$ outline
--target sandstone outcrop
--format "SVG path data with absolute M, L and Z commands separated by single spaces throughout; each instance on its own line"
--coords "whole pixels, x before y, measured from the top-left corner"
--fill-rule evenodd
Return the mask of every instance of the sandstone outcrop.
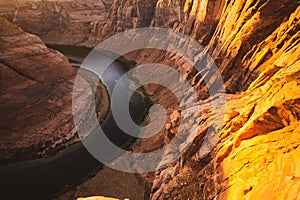
M 1 106 L 0 134 L 1 163 L 41 157 L 53 152 L 57 152 L 59 148 L 75 142 L 77 137 L 72 115 L 72 101 L 73 87 L 76 74 L 76 70 L 70 65 L 66 57 L 57 51 L 47 48 L 42 40 L 36 36 L 23 31 L 23 30 L 15 25 L 10 24 L 7 20 L 0 18 L 0 69 L 1 73 L 0 86 Z M 76 96 L 79 102 L 77 106 L 78 112 L 84 115 L 82 108 L 88 107 L 90 102 L 83 100 L 93 94 L 90 85 L 82 77 L 82 89 L 85 91 Z
M 274 5 L 266 3 L 262 8 L 257 8 L 259 17 L 253 25 L 250 20 L 246 21 L 244 27 L 230 30 L 224 40 L 219 35 L 218 30 L 228 28 L 230 23 L 240 21 L 236 19 L 232 21 L 227 18 L 226 12 L 231 13 L 232 7 L 239 6 L 239 1 L 232 4 L 231 9 L 224 10 L 225 18 L 221 17 L 219 25 L 207 48 L 211 52 L 213 57 L 220 56 L 219 69 L 224 75 L 223 68 L 226 72 L 224 76 L 225 86 L 234 93 L 248 87 L 246 91 L 238 94 L 228 95 L 224 127 L 220 134 L 220 139 L 212 152 L 203 158 L 199 157 L 199 150 L 202 144 L 201 135 L 206 135 L 205 126 L 196 138 L 190 148 L 181 159 L 181 162 L 176 163 L 157 173 L 153 183 L 151 199 L 186 199 L 190 198 L 199 199 L 265 199 L 298 199 L 299 184 L 298 171 L 299 122 L 299 75 L 300 60 L 299 53 L 299 16 L 300 6 L 291 8 L 292 2 L 288 5 L 281 2 L 281 9 L 285 10 L 283 15 L 290 13 L 286 19 L 277 16 L 278 21 L 272 16 L 268 15 L 267 19 L 263 18 L 264 9 L 271 11 Z M 202 120 L 209 121 L 210 115 L 200 110 Z M 238 19 L 242 19 L 245 13 L 241 12 Z M 261 29 L 259 35 L 255 30 L 267 26 Z M 254 24 L 260 23 L 259 28 Z M 243 28 L 247 29 L 243 34 Z M 226 31 L 220 31 L 225 35 Z M 200 122 L 198 126 L 204 126 Z M 253 32 L 249 31 L 252 26 Z M 244 47 L 247 51 L 243 52 Z M 225 47 L 226 51 L 221 49 Z M 232 49 L 241 49 L 236 51 Z
M 227 106 L 224 127 L 220 133 L 219 141 L 211 153 L 202 158 L 199 151 L 208 127 L 211 122 L 209 112 L 209 100 L 203 100 L 199 103 L 204 109 L 199 111 L 199 115 L 197 119 L 192 125 L 186 124 L 186 130 L 191 130 L 195 124 L 200 127 L 196 136 L 187 152 L 178 161 L 155 173 L 154 178 L 152 174 L 142 175 L 144 179 L 153 182 L 150 199 L 263 199 L 266 195 L 270 199 L 296 199 L 299 189 L 298 166 L 297 168 L 299 137 L 299 99 L 298 95 L 299 75 L 299 2 L 286 0 L 274 1 L 235 1 L 223 0 L 211 1 L 207 0 L 191 1 L 161 0 L 156 2 L 154 12 L 152 4 L 146 1 L 141 5 L 134 1 L 123 2 L 115 0 L 112 5 L 109 17 L 105 23 L 97 21 L 97 24 L 106 24 L 105 28 L 100 28 L 95 36 L 96 40 L 89 40 L 90 46 L 95 41 L 99 42 L 112 34 L 132 28 L 141 26 L 140 19 L 136 13 L 142 6 L 155 15 L 139 15 L 145 17 L 143 26 L 149 26 L 167 27 L 184 33 L 199 41 L 212 56 L 222 75 L 227 93 Z M 201 98 L 205 99 L 207 90 L 201 76 L 179 58 L 164 52 L 149 50 L 143 50 L 127 55 L 128 58 L 136 59 L 138 64 L 153 62 L 168 64 L 182 72 L 198 90 Z M 147 152 L 159 148 L 170 141 L 176 131 L 178 125 L 169 120 L 166 128 L 150 139 L 141 140 L 133 149 L 138 152 Z M 170 115 L 178 110 L 178 102 L 173 101 L 172 94 L 163 88 L 149 85 L 146 89 L 149 94 L 155 94 L 155 98 L 167 107 Z M 111 30 L 110 34 L 102 34 L 107 30 Z
M 39 36 L 45 41 L 49 43 L 77 44 L 91 46 L 95 46 L 104 39 L 119 32 L 137 27 L 146 27 L 151 26 L 171 28 L 180 31 L 193 37 L 203 44 L 207 44 L 216 26 L 222 10 L 224 6 L 224 1 L 220 0 L 191 1 L 175 0 L 139 0 L 141 1 L 134 0 L 124 1 L 116 0 L 112 1 L 106 0 L 95 1 L 89 0 L 84 2 L 77 0 L 68 0 L 64 1 L 56 0 L 45 1 L 39 0 L 18 0 L 12 1 L 0 0 L 0 16 L 6 17 L 9 20 L 21 26 L 24 30 Z
M 25 31 L 39 35 L 43 40 L 49 43 L 60 43 L 58 42 L 77 44 L 88 40 L 93 33 L 92 29 L 96 25 L 92 22 L 104 21 L 108 18 L 109 10 L 111 6 L 112 2 L 108 0 L 100 1 L 94 1 L 90 0 L 86 1 L 69 1 L 71 0 L 63 1 L 29 1 L 19 0 L 13 1 L 1 0 L 0 3 L 1 7 L 0 11 L 0 15 L 5 17 L 12 22 L 17 24 L 22 27 Z
M 1 15 L 18 24 L 26 30 L 40 36 L 48 42 L 77 44 L 93 46 L 113 34 L 136 27 L 150 26 L 165 27 L 185 33 L 201 43 L 214 60 L 224 80 L 227 96 L 225 122 L 220 132 L 217 144 L 209 154 L 204 156 L 199 147 L 208 143 L 203 143 L 209 125 L 217 125 L 210 116 L 209 105 L 214 98 L 208 99 L 207 90 L 203 78 L 179 57 L 164 52 L 149 50 L 134 52 L 126 57 L 137 60 L 137 64 L 153 62 L 168 64 L 184 74 L 198 91 L 201 99 L 198 103 L 202 108 L 193 123 L 184 124 L 187 132 L 198 126 L 197 136 L 192 140 L 192 145 L 178 161 L 153 174 L 142 175 L 144 179 L 152 183 L 151 199 L 297 199 L 299 191 L 299 120 L 300 112 L 299 87 L 300 11 L 299 1 L 287 0 L 266 1 L 258 0 L 243 0 L 239 1 L 221 0 L 156 0 L 126 1 L 116 0 L 114 2 L 98 1 L 102 4 L 93 5 L 92 1 L 40 1 L 22 1 L 16 0 L 13 5 L 0 1 L 3 6 L 0 10 Z M 172 94 L 162 87 L 149 85 L 145 88 L 149 94 L 155 94 L 155 99 L 166 106 L 173 119 L 168 121 L 166 128 L 150 139 L 140 140 L 133 149 L 138 152 L 147 152 L 159 148 L 171 140 L 178 127 L 178 102 L 172 99 Z M 192 104 L 189 109 L 197 108 Z M 53 11 L 56 15 L 48 14 Z M 31 19 L 34 13 L 35 19 Z
M 89 39 L 93 42 L 95 34 L 100 34 L 99 32 L 104 31 L 103 36 L 112 31 L 110 30 L 105 30 L 107 20 L 109 16 L 109 10 L 111 7 L 113 2 L 109 0 L 93 1 L 92 0 L 84 1 L 77 0 L 75 1 L 71 0 L 63 1 L 58 0 L 50 1 L 30 1 L 18 0 L 14 1 L 0 0 L 0 16 L 6 17 L 10 21 L 22 27 L 26 31 L 30 33 L 35 34 L 41 37 L 43 41 L 47 41 L 47 43 L 79 44 L 88 44 Z

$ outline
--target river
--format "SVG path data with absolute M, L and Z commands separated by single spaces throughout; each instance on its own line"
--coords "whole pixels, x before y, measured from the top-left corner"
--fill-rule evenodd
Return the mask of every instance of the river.
M 66 190 L 70 187 L 75 185 L 90 175 L 97 170 L 99 170 L 103 164 L 96 160 L 85 148 L 82 143 L 77 143 L 67 148 L 53 157 L 15 163 L 4 166 L 0 166 L 0 192 L 1 190 L 0 199 L 28 199 L 32 200 L 37 199 L 46 199 L 50 198 L 54 195 Z M 120 147 L 127 143 L 130 137 L 117 127 L 110 112 L 101 127 L 104 131 L 110 140 Z M 80 65 L 81 63 L 91 50 L 90 48 L 71 46 L 51 45 L 50 47 L 58 50 L 64 54 L 68 58 L 73 65 Z M 105 72 L 104 77 L 105 77 L 102 81 L 109 91 L 112 91 L 117 81 L 127 70 L 125 66 L 119 62 L 115 61 Z M 144 102 L 143 97 L 140 93 L 135 92 L 129 105 L 130 113 L 134 121 L 138 121 L 142 116 L 144 112 Z M 92 135 L 97 133 L 92 133 L 88 139 L 93 140 Z M 105 60 L 105 55 L 102 56 Z

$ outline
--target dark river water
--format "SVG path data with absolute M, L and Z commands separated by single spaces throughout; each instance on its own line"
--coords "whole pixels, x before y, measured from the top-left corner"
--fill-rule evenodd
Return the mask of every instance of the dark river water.
M 53 157 L 29 161 L 20 162 L 4 166 L 0 166 L 0 199 L 7 199 L 11 200 L 16 199 L 24 199 L 28 200 L 43 199 L 51 199 L 56 194 L 63 191 L 81 181 L 96 170 L 99 169 L 104 165 L 98 161 L 91 155 L 80 142 L 67 148 L 60 153 Z M 109 139 L 118 146 L 124 145 L 130 137 L 128 135 L 118 128 L 111 114 L 108 114 L 107 118 L 101 126 Z M 70 62 L 75 65 L 79 65 L 92 49 L 82 47 L 68 46 L 49 46 L 60 51 L 69 58 Z M 127 70 L 125 66 L 116 61 L 105 71 L 104 76 L 105 77 L 102 81 L 106 86 L 109 91 L 111 92 L 117 81 Z M 135 122 L 142 117 L 144 111 L 144 104 L 143 97 L 140 93 L 135 92 L 131 99 L 129 107 L 131 116 Z M 87 140 L 93 140 L 93 132 Z

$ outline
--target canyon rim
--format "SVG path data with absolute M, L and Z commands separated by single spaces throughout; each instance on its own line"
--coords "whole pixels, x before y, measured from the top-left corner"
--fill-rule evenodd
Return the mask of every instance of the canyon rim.
M 63 199 L 72 199 L 91 196 L 107 196 L 122 199 L 217 199 L 298 199 L 300 191 L 299 123 L 300 117 L 300 95 L 299 91 L 300 47 L 300 2 L 295 0 L 114 0 L 0 0 L 0 63 L 1 77 L 0 81 L 1 111 L 0 135 L 1 163 L 6 164 L 51 156 L 79 141 L 72 111 L 72 96 L 77 70 L 70 65 L 74 60 L 45 45 L 64 45 L 86 47 L 94 47 L 119 33 L 145 27 L 162 28 L 184 34 L 196 41 L 203 49 L 191 47 L 186 40 L 178 42 L 188 55 L 199 63 L 209 65 L 205 55 L 209 54 L 222 77 L 226 106 L 222 124 L 212 113 L 211 104 L 220 105 L 220 95 L 209 95 L 209 85 L 216 82 L 215 76 L 208 72 L 200 72 L 181 55 L 161 49 L 149 48 L 132 51 L 122 55 L 127 62 L 132 61 L 138 66 L 153 63 L 169 66 L 181 75 L 175 83 L 186 79 L 194 91 L 183 91 L 184 100 L 179 102 L 170 88 L 155 84 L 145 84 L 143 90 L 152 102 L 162 105 L 166 111 L 167 117 L 163 128 L 149 138 L 139 138 L 131 146 L 131 151 L 142 154 L 154 151 L 172 143 L 181 125 L 187 135 L 173 147 L 165 148 L 159 162 L 160 169 L 150 173 L 129 174 L 114 171 L 106 167 L 94 173 L 92 177 L 76 185 L 64 193 L 52 198 Z M 86 108 L 92 104 L 86 99 L 92 99 L 95 93 L 88 80 L 83 77 L 80 82 L 84 94 L 77 97 L 78 113 L 85 119 L 87 115 Z M 99 82 L 98 91 L 99 113 L 106 113 L 109 101 L 105 87 Z M 174 83 L 172 74 L 152 67 L 144 68 L 145 73 Z M 157 121 L 163 121 L 163 117 L 154 113 L 151 118 L 145 117 L 144 123 L 148 124 Z M 173 153 L 189 144 L 180 157 L 174 160 Z M 189 101 L 193 94 L 197 94 L 197 100 Z M 132 78 L 139 79 L 138 73 L 132 74 Z M 115 180 L 114 176 L 121 176 L 124 180 Z M 84 126 L 93 129 L 94 123 Z M 183 119 L 183 113 L 192 113 Z M 135 167 L 133 163 L 125 163 L 130 167 Z M 219 135 L 208 139 L 207 135 Z M 120 191 L 115 187 L 120 183 Z

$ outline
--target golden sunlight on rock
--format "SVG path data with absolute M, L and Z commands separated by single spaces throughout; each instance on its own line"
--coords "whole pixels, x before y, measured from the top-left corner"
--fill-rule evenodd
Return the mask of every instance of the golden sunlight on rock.
M 37 163 L 38 169 L 56 169 L 44 175 L 53 181 L 52 185 L 34 173 L 24 173 L 23 163 L 10 166 L 0 165 L 1 178 L 6 178 L 1 188 L 11 181 L 13 192 L 7 191 L 7 196 L 24 194 L 16 191 L 19 178 L 28 183 L 27 175 L 36 179 L 36 187 L 42 189 L 39 198 L 53 195 L 55 200 L 66 200 L 70 199 L 85 200 L 145 199 L 156 200 L 170 199 L 215 200 L 300 200 L 300 4 L 299 0 L 115 0 L 0 0 L 0 118 L 0 164 L 24 161 L 26 170 L 34 168 L 31 163 Z M 134 168 L 138 173 L 121 172 L 96 163 L 97 167 L 89 167 L 93 160 L 86 161 L 82 148 L 79 153 L 69 146 L 78 142 L 77 129 L 73 121 L 72 104 L 73 87 L 78 68 L 92 48 L 113 35 L 141 27 L 159 27 L 182 33 L 199 43 L 203 49 L 195 46 L 185 38 L 171 38 L 164 42 L 160 37 L 154 39 L 160 43 L 169 42 L 165 46 L 178 46 L 184 50 L 182 55 L 153 48 L 146 48 L 126 53 L 121 59 L 122 70 L 143 64 L 156 63 L 168 66 L 180 73 L 174 82 L 173 76 L 153 67 L 144 68 L 147 78 L 158 77 L 167 82 L 166 86 L 155 84 L 147 84 L 140 88 L 144 97 L 142 104 L 148 108 L 156 102 L 166 109 L 167 118 L 163 128 L 149 138 L 129 139 L 126 144 L 144 166 L 150 164 L 145 155 L 156 150 L 162 150 L 158 157 L 150 156 L 155 165 L 153 172 L 145 173 L 132 158 L 120 163 L 129 169 Z M 74 95 L 78 101 L 78 112 L 82 118 L 86 117 L 85 108 L 94 109 L 91 105 L 93 93 L 90 82 L 79 78 L 83 93 Z M 107 114 L 110 101 L 104 85 L 95 96 L 97 102 L 98 118 Z M 64 183 L 58 192 L 55 180 L 52 176 L 58 174 L 59 178 L 78 168 L 87 170 L 76 182 L 73 175 L 69 175 L 71 182 Z M 155 110 L 151 120 L 143 109 L 142 124 L 147 125 L 165 118 Z M 62 160 L 69 162 L 67 167 L 56 166 L 56 157 L 48 159 L 49 155 L 61 156 L 58 162 Z M 27 186 L 21 182 L 18 188 L 29 196 L 33 194 Z M 70 50 L 64 54 L 45 45 L 60 47 Z M 192 90 L 183 89 L 184 78 L 192 86 Z M 177 98 L 167 86 L 182 94 L 182 99 Z M 20 167 L 18 173 L 5 173 L 6 166 L 10 170 Z M 185 57 L 185 52 L 194 62 L 189 63 Z M 216 89 L 218 93 L 211 96 L 210 89 Z M 133 73 L 131 78 L 138 80 L 138 74 Z M 132 43 L 139 36 L 132 34 Z M 217 66 L 216 70 L 211 69 L 212 62 Z M 215 87 L 219 81 L 224 88 Z M 10 179 L 8 175 L 15 175 L 17 179 Z M 210 105 L 216 105 L 216 114 Z M 177 138 L 179 129 L 184 133 Z M 95 126 L 95 124 L 87 124 L 86 128 Z M 115 132 L 115 127 L 110 127 L 109 131 Z M 67 154 L 59 154 L 66 148 Z M 222 113 L 222 102 L 226 108 Z M 198 98 L 192 99 L 194 92 Z M 218 71 L 221 77 L 215 76 Z M 70 161 L 75 161 L 70 167 Z M 114 78 L 113 83 L 119 82 Z
M 280 26 L 266 41 L 269 41 L 275 35 L 282 34 L 282 29 L 287 29 L 294 30 L 293 34 L 280 37 L 285 42 L 279 53 L 275 54 L 269 58 L 268 65 L 260 74 L 260 76 L 254 81 L 241 99 L 229 101 L 229 110 L 233 108 L 241 113 L 227 123 L 232 125 L 225 128 L 223 133 L 228 133 L 219 145 L 219 151 L 217 155 L 218 169 L 222 174 L 224 182 L 229 187 L 221 193 L 221 199 L 264 199 L 266 196 L 269 199 L 295 199 L 298 195 L 300 183 L 300 172 L 299 151 L 300 139 L 299 130 L 300 103 L 299 82 L 300 76 L 299 47 L 295 44 L 299 35 L 290 24 L 300 17 L 300 8 L 298 8 L 288 21 Z M 239 123 L 240 128 L 236 130 L 231 129 Z M 241 102 L 247 106 L 241 107 L 237 106 Z M 275 46 L 270 43 L 270 47 Z

